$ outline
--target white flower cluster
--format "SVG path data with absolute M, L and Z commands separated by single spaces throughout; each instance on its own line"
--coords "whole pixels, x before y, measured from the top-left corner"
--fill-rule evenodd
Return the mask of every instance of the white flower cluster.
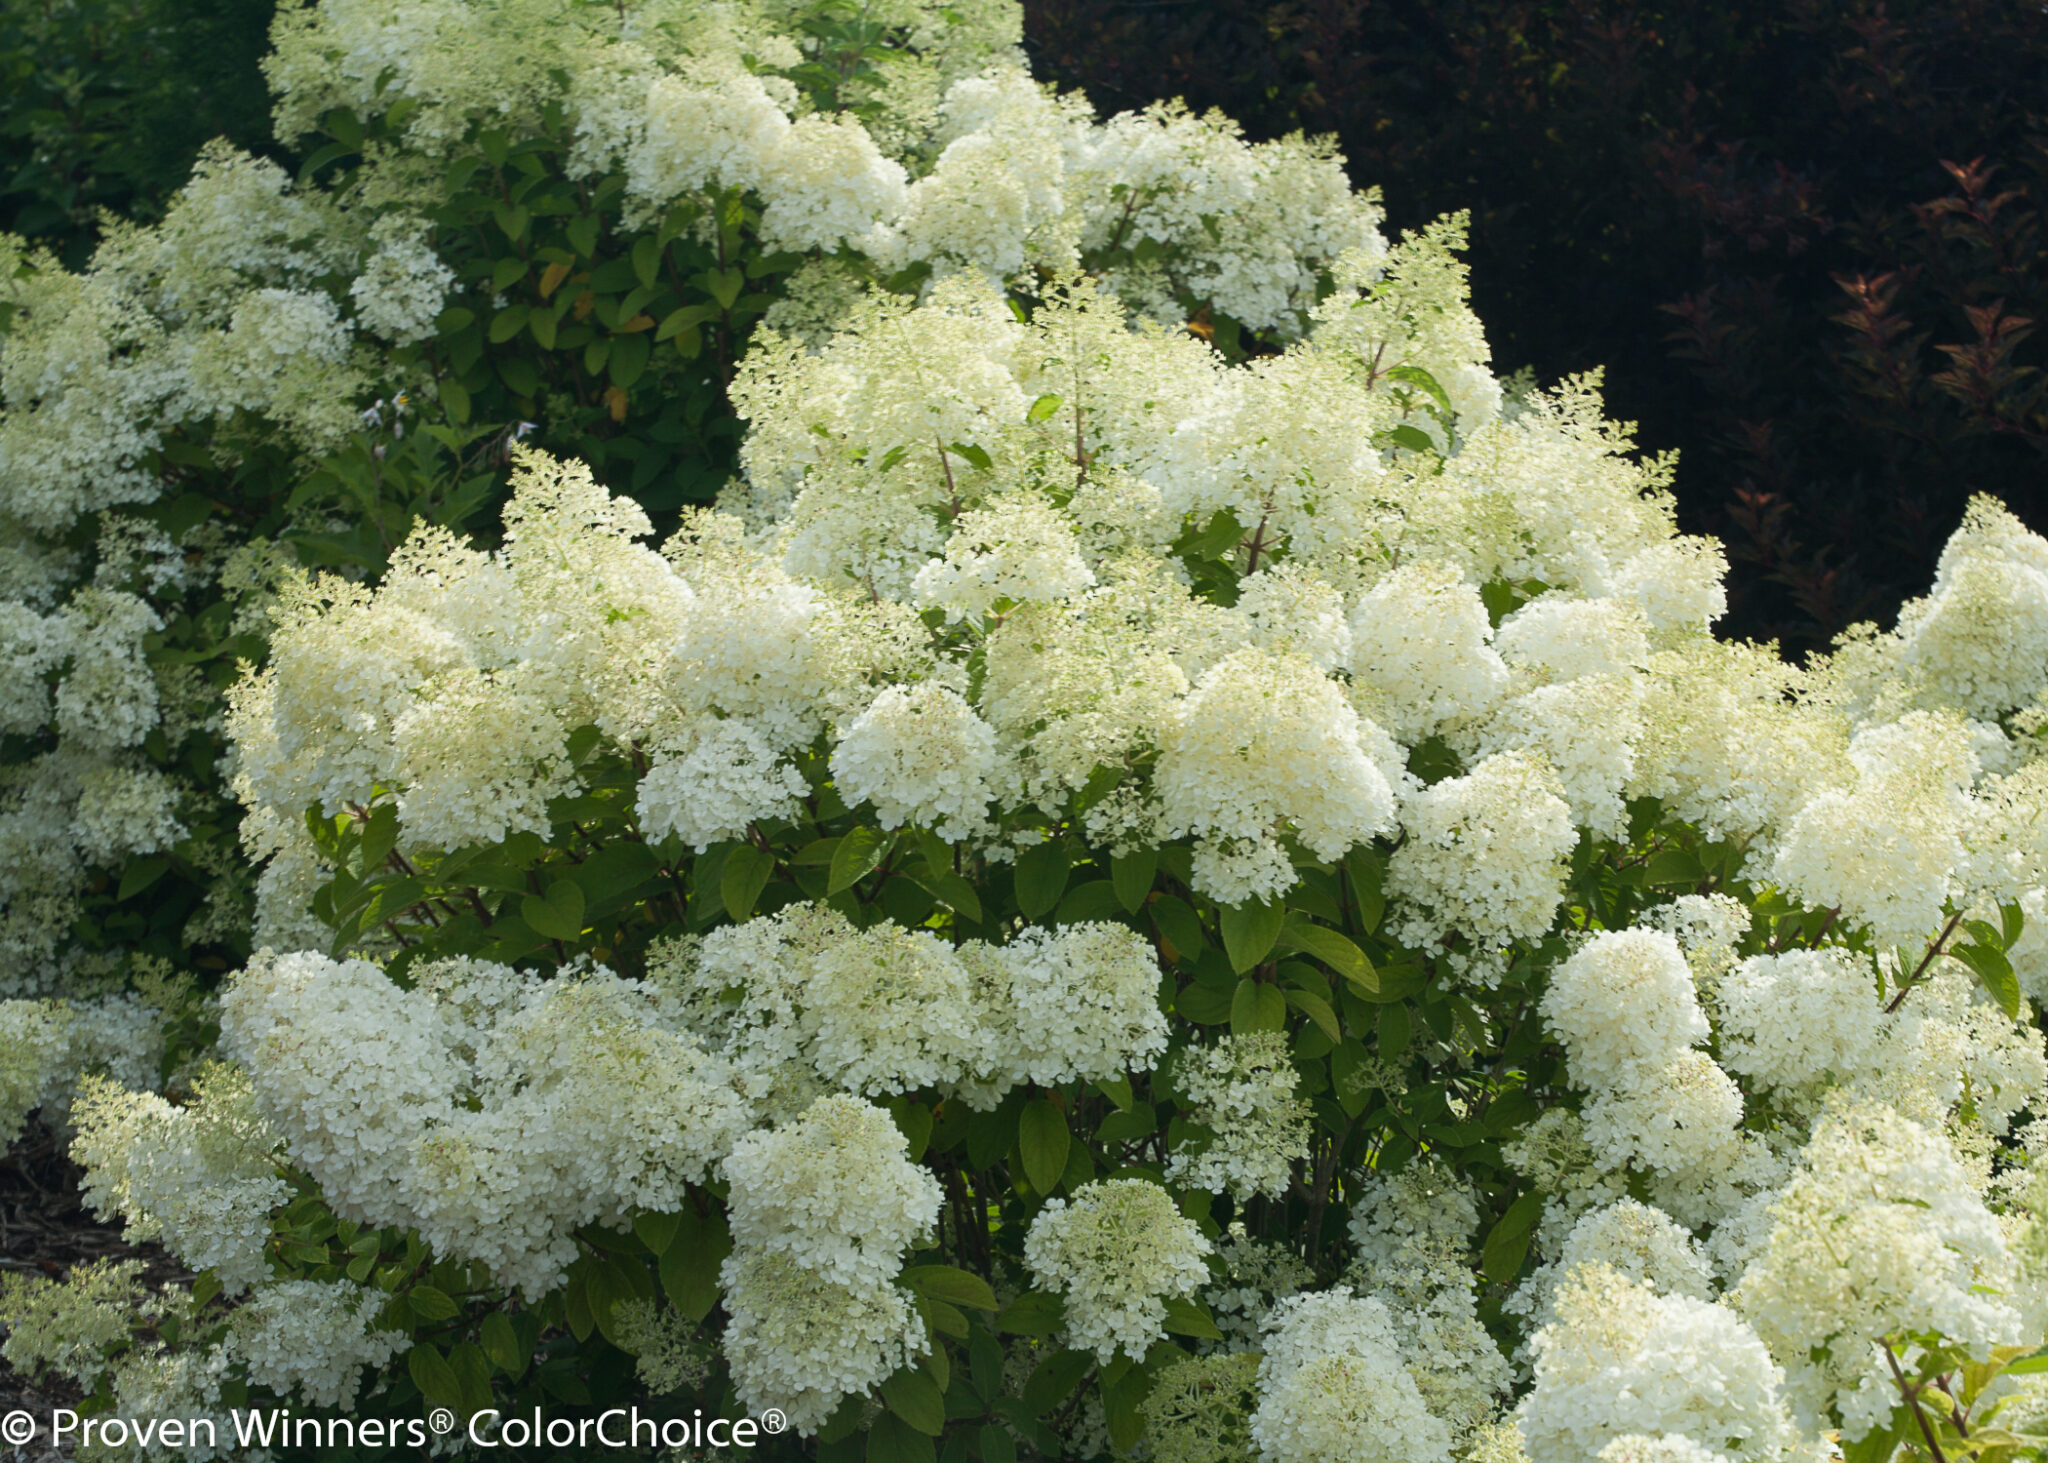
M 314 1407 L 348 1409 L 355 1402 L 363 1367 L 379 1367 L 410 1344 L 405 1333 L 374 1329 L 374 1317 L 382 1293 L 339 1282 L 289 1280 L 265 1287 L 232 1314 L 224 1350 L 245 1364 L 248 1380 Z
M 696 951 L 675 948 L 657 959 L 657 978 L 683 998 L 695 1028 L 724 1056 L 752 1096 L 775 1110 L 796 1111 L 821 1087 L 881 1096 L 927 1086 L 956 1087 L 971 1106 L 993 1106 L 1014 1084 L 1113 1079 L 1148 1067 L 1166 1047 L 1166 1021 L 1157 1004 L 1158 965 L 1150 946 L 1124 926 L 1089 922 L 1025 932 L 1006 946 L 968 940 L 956 950 L 930 933 L 884 923 L 860 932 L 830 909 L 801 905 L 710 934 Z
M 1895 1394 L 1879 1340 L 1934 1331 L 1982 1355 L 1991 1346 L 2021 1344 L 2028 1338 L 2017 1302 L 2022 1294 L 2005 1233 L 1946 1137 L 1880 1104 L 1845 1099 L 1816 1122 L 1797 1171 L 1770 1206 L 1768 1238 L 1730 1297 L 1785 1364 L 1789 1396 L 1808 1419 L 1837 1406 L 1852 1441 L 1889 1416 Z
M 887 1112 L 846 1096 L 826 1096 L 791 1123 L 740 1138 L 726 1161 L 734 1251 L 722 1264 L 730 1324 L 723 1340 L 739 1396 L 751 1411 L 780 1407 L 800 1432 L 814 1432 L 847 1394 L 863 1394 L 928 1347 L 922 1321 L 894 1280 L 904 1250 L 931 1230 L 941 1199 L 938 1183 L 907 1159 L 905 1139 Z
M 1534 1387 L 1519 1405 L 1518 1420 L 1532 1463 L 1582 1463 L 1621 1436 L 1677 1434 L 1729 1459 L 1787 1460 L 1798 1440 L 1780 1393 L 1783 1374 L 1755 1332 L 1726 1306 L 1680 1294 L 1661 1294 L 1597 1262 L 1568 1274 L 1555 1301 L 1555 1320 L 1534 1335 Z
M 1260 1400 L 1250 1424 L 1262 1463 L 1336 1463 L 1350 1458 L 1370 1463 L 1450 1459 L 1450 1436 L 1444 1423 L 1429 1412 L 1404 1364 L 1402 1344 L 1385 1306 L 1379 1300 L 1355 1297 L 1343 1288 L 1281 1301 L 1267 1321 L 1268 1340 L 1259 1376 Z
M 1189 1186 L 1249 1198 L 1260 1193 L 1276 1198 L 1285 1194 L 1295 1163 L 1307 1157 L 1311 1109 L 1296 1093 L 1298 1080 L 1284 1032 L 1259 1032 L 1219 1037 L 1214 1046 L 1188 1049 L 1175 1070 L 1174 1081 L 1192 1120 L 1213 1132 L 1213 1139 L 1197 1153 L 1177 1147 L 1168 1161 L 1167 1178 Z
M 1661 931 L 1638 928 L 1599 933 L 1556 969 L 1542 1003 L 1544 1019 L 1563 1041 L 1574 1082 L 1592 1090 L 1585 1112 L 1585 1137 L 1604 1167 L 1616 1168 L 1633 1161 L 1677 1180 L 1712 1183 L 1729 1176 L 1739 1150 L 1743 1095 L 1736 1083 L 1705 1053 L 1693 1048 L 1712 1032 L 1696 996 L 1690 969 L 1674 937 Z
M 257 1112 L 247 1077 L 233 1067 L 215 1066 L 196 1080 L 194 1104 L 177 1108 L 150 1092 L 126 1091 L 100 1079 L 89 1079 L 76 1112 L 78 1131 L 72 1154 L 86 1171 L 85 1199 L 103 1217 L 122 1216 L 132 1240 L 157 1239 L 194 1270 L 211 1269 L 232 1293 L 261 1283 L 269 1276 L 265 1248 L 271 1236 L 271 1213 L 292 1192 L 280 1172 L 280 1139 Z
M 1069 1200 L 1050 1198 L 1032 1223 L 1023 1247 L 1025 1264 L 1044 1288 L 1065 1298 L 1066 1329 L 1075 1348 L 1092 1351 L 1107 1366 L 1119 1349 L 1137 1359 L 1165 1334 L 1168 1301 L 1191 1295 L 1210 1277 L 1205 1261 L 1213 1248 L 1195 1224 L 1180 1213 L 1165 1188 L 1144 1179 L 1128 1177 L 1083 1185 Z
M 723 1061 L 668 1023 L 651 988 L 599 971 L 546 983 L 499 966 L 462 961 L 424 972 L 413 991 L 401 989 L 367 961 L 335 962 L 307 953 L 258 959 L 222 996 L 222 1046 L 249 1070 L 256 1108 L 284 1142 L 293 1163 L 317 1179 L 337 1213 L 381 1226 L 416 1227 L 438 1254 L 480 1260 L 505 1284 L 538 1296 L 554 1285 L 577 1251 L 570 1232 L 593 1219 L 619 1224 L 633 1209 L 673 1212 L 687 1183 L 703 1181 L 752 1123 Z
M 51 1125 L 61 1126 L 67 1119 L 78 1083 L 86 1077 L 101 1077 L 120 1090 L 147 1091 L 157 1086 L 163 1043 L 158 1014 L 130 995 L 86 1001 L 40 1000 L 0 1000 L 0 1138 L 11 1145 L 29 1114 L 40 1110 Z

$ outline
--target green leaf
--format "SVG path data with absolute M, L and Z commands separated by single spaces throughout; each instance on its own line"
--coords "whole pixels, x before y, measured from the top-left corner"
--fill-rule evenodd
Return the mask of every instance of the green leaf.
M 488 331 L 488 338 L 492 344 L 501 344 L 509 340 L 525 326 L 528 314 L 528 306 L 513 303 L 493 316 Z
M 571 880 L 562 879 L 552 883 L 544 897 L 526 896 L 521 900 L 520 915 L 530 927 L 547 938 L 568 942 L 578 940 L 584 928 L 585 897 L 581 888 Z
M 1059 1351 L 1049 1356 L 1034 1369 L 1023 1388 L 1022 1399 L 1033 1413 L 1039 1415 L 1051 1412 L 1066 1402 L 1074 1390 L 1095 1366 L 1095 1358 L 1091 1352 L 1071 1348 Z
M 366 875 L 384 865 L 396 842 L 399 829 L 398 811 L 395 804 L 386 803 L 376 806 L 363 829 L 360 846 L 361 870 Z
M 431 1323 L 452 1319 L 459 1314 L 459 1308 L 453 1299 L 440 1289 L 429 1284 L 420 1284 L 407 1293 L 407 1298 L 415 1314 L 424 1322 Z
M 900 1280 L 915 1292 L 959 1307 L 995 1312 L 999 1307 L 995 1294 L 986 1281 L 969 1271 L 946 1265 L 914 1266 L 902 1272 Z
M 1230 1020 L 1232 1033 L 1242 1035 L 1264 1031 L 1281 1031 L 1286 1026 L 1287 999 L 1279 987 L 1247 977 L 1240 980 L 1231 1001 Z
M 1158 1127 L 1157 1111 L 1148 1103 L 1138 1103 L 1130 1110 L 1113 1112 L 1106 1116 L 1098 1127 L 1096 1137 L 1102 1143 L 1122 1143 L 1136 1141 L 1152 1134 Z
M 1429 435 L 1416 427 L 1404 424 L 1389 429 L 1379 434 L 1378 440 L 1417 453 L 1435 452 L 1435 445 Z
M 1255 900 L 1236 905 L 1220 906 L 1219 918 L 1224 946 L 1234 971 L 1242 975 L 1256 967 L 1272 950 L 1284 925 L 1286 912 L 1284 904 Z
M 721 874 L 720 891 L 725 910 L 734 923 L 745 923 L 750 917 L 756 902 L 771 877 L 775 862 L 773 854 L 750 842 L 740 842 L 728 855 Z
M 1694 887 L 1704 880 L 1705 872 L 1697 856 L 1689 850 L 1667 848 L 1658 852 L 1644 869 L 1643 882 L 1654 887 Z
M 1027 413 L 1027 421 L 1034 424 L 1042 422 L 1050 418 L 1063 403 L 1063 398 L 1055 394 L 1044 394 L 1035 399 Z
M 463 1400 L 460 1411 L 472 1415 L 490 1408 L 492 1399 L 489 1362 L 481 1347 L 474 1342 L 465 1340 L 458 1343 L 450 1349 L 448 1360 L 452 1372 L 456 1376 Z
M 894 835 L 862 824 L 853 828 L 839 840 L 832 853 L 827 888 L 828 896 L 850 888 L 880 864 L 894 840 Z
M 1157 873 L 1158 853 L 1157 848 L 1147 848 L 1128 855 L 1113 855 L 1111 859 L 1111 879 L 1118 899 L 1128 913 L 1136 914 L 1144 905 L 1153 885 Z
M 980 1427 L 977 1437 L 983 1463 L 1017 1463 L 1018 1457 L 1016 1443 L 1009 1432 L 998 1423 L 988 1423 Z
M 972 884 L 963 877 L 948 870 L 925 866 L 907 871 L 914 882 L 971 923 L 980 924 L 983 918 L 982 906 Z
M 451 420 L 458 424 L 467 423 L 471 413 L 471 400 L 469 391 L 451 376 L 438 382 L 436 389 L 440 400 Z
M 2010 904 L 2000 906 L 2003 949 L 2011 950 L 2023 933 L 2025 924 L 2024 911 L 2019 903 L 2015 902 Z
M 1065 844 L 1055 839 L 1026 850 L 1016 861 L 1015 887 L 1019 907 L 1027 920 L 1038 920 L 1055 908 L 1065 888 L 1070 866 L 1070 854 Z
M 661 1257 L 660 1274 L 662 1288 L 679 1313 L 693 1322 L 701 1322 L 716 1304 L 720 1291 L 719 1268 L 733 1247 L 725 1220 L 717 1214 L 705 1218 L 685 1211 L 677 1234 Z
M 1063 1305 L 1058 1296 L 1027 1290 L 995 1318 L 994 1329 L 1012 1334 L 1025 1335 L 1047 1335 L 1057 1330 L 1063 1323 Z
M 2048 1372 L 2048 1347 L 2030 1354 L 2016 1358 L 1999 1370 L 2005 1375 L 2027 1375 Z
M 675 1238 L 682 1224 L 682 1216 L 678 1213 L 657 1213 L 644 1211 L 634 1215 L 633 1232 L 657 1258 L 665 1253 Z
M 1176 896 L 1165 894 L 1147 904 L 1147 911 L 1159 932 L 1173 947 L 1178 954 L 1191 959 L 1201 953 L 1208 945 L 1198 917 L 1190 906 Z
M 1285 993 L 1285 999 L 1288 1005 L 1302 1012 L 1334 1043 L 1341 1041 L 1343 1035 L 1339 1019 L 1327 1000 L 1310 992 L 1290 987 Z
M 1026 1177 L 1040 1195 L 1050 1194 L 1065 1170 L 1071 1137 L 1065 1113 L 1050 1100 L 1041 1098 L 1026 1104 L 1019 1114 L 1019 1146 Z
M 1166 1302 L 1165 1330 L 1170 1334 L 1218 1341 L 1225 1339 L 1208 1311 L 1192 1298 L 1169 1298 Z
M 928 1145 L 934 1119 L 930 1107 L 901 1096 L 889 1098 L 886 1105 L 905 1140 L 910 1161 L 915 1163 L 920 1162 Z
M 660 342 L 666 341 L 688 328 L 699 325 L 713 313 L 708 307 L 697 305 L 678 308 L 663 318 L 655 332 L 655 341 Z
M 415 1345 L 407 1355 L 408 1372 L 421 1393 L 431 1401 L 452 1408 L 462 1407 L 464 1402 L 461 1384 L 453 1368 L 435 1345 L 424 1342 Z
M 569 241 L 579 254 L 586 257 L 593 256 L 599 228 L 599 219 L 593 215 L 581 215 L 571 220 L 565 227 L 565 233 Z
M 1296 917 L 1287 924 L 1278 942 L 1282 948 L 1306 953 L 1323 962 L 1369 999 L 1378 993 L 1380 984 L 1377 970 L 1358 945 L 1338 931 Z
M 1978 975 L 1986 990 L 2010 1019 L 2018 1020 L 2022 1003 L 2021 990 L 2015 973 L 2005 954 L 1985 944 L 1957 947 L 1951 952 Z
M 631 253 L 633 271 L 642 286 L 653 287 L 659 268 L 661 252 L 659 241 L 653 235 L 643 235 L 634 244 Z
M 170 860 L 158 856 L 132 861 L 125 866 L 117 893 L 117 900 L 124 901 L 146 890 L 156 883 L 171 867 Z
M 936 1463 L 936 1451 L 931 1438 L 894 1414 L 886 1411 L 875 1420 L 867 1435 L 865 1455 L 866 1463 Z
M 946 1422 L 944 1395 L 932 1379 L 921 1371 L 907 1368 L 896 1372 L 881 1382 L 881 1392 L 889 1410 L 923 1434 L 936 1437 L 943 1431 Z
M 1517 1198 L 1487 1234 L 1482 1251 L 1482 1272 L 1490 1279 L 1504 1285 L 1513 1283 L 1519 1274 L 1529 1249 L 1535 1226 L 1541 1217 L 1544 1205 L 1544 1195 L 1533 1191 Z
M 515 1379 L 523 1375 L 530 1361 L 530 1350 L 522 1341 L 509 1316 L 501 1311 L 493 1311 L 485 1318 L 481 1328 L 481 1343 L 483 1351 L 493 1366 Z
M 1415 386 L 1431 397 L 1444 412 L 1449 413 L 1452 409 L 1447 393 L 1432 374 L 1418 366 L 1405 364 L 1392 367 L 1381 374 L 1383 379 L 1398 381 Z

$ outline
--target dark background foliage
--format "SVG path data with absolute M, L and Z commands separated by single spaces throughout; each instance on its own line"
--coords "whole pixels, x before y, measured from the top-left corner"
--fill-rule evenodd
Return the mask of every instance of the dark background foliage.
M 2048 528 L 2048 398 L 2035 322 L 2048 304 L 2041 217 L 2048 204 L 2048 10 L 2028 0 L 1758 0 L 1672 5 L 1625 0 L 1027 0 L 1028 44 L 1042 76 L 1085 89 L 1105 112 L 1177 96 L 1230 114 L 1261 139 L 1296 129 L 1337 134 L 1360 182 L 1381 185 L 1396 230 L 1457 208 L 1471 211 L 1473 287 L 1502 371 L 1529 365 L 1541 380 L 1604 365 L 1614 412 L 1640 423 L 1645 446 L 1681 448 L 1680 500 L 1686 528 L 1724 536 L 1735 560 L 1733 630 L 1807 649 L 1859 617 L 1885 618 L 1927 583 L 1940 545 L 1972 491 L 1995 491 L 2032 524 Z M 0 0 L 0 227 L 40 238 L 76 264 L 89 248 L 98 209 L 153 218 L 209 136 L 272 151 L 259 61 L 274 0 Z
M 277 0 L 0 0 L 0 229 L 36 238 L 76 268 L 89 252 L 100 210 L 148 221 L 159 217 L 166 198 L 185 182 L 201 145 L 218 135 L 251 152 L 277 152 L 271 144 L 270 102 L 260 69 Z
M 1995 491 L 2035 527 L 2048 527 L 2048 417 L 2035 324 L 2044 306 L 2042 211 L 2048 200 L 2048 10 L 2021 0 L 1722 0 L 1712 4 L 1596 0 L 1029 0 L 1029 43 L 1039 70 L 1116 111 L 1173 96 L 1230 113 L 1258 138 L 1297 129 L 1338 134 L 1356 180 L 1383 186 L 1393 228 L 1411 228 L 1448 209 L 1471 210 L 1474 299 L 1503 372 L 1527 364 L 1543 379 L 1605 365 L 1613 411 L 1640 424 L 1645 446 L 1681 448 L 1680 501 L 1686 528 L 1725 536 L 1735 563 L 1733 630 L 1809 648 L 1857 618 L 1889 618 L 1902 598 L 1925 590 L 1939 549 L 1973 491 Z

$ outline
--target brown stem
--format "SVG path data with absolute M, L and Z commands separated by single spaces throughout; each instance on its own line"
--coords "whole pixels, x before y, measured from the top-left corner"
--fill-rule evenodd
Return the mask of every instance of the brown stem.
M 1922 977 L 1932 963 L 1942 952 L 1947 942 L 1961 922 L 1963 915 L 1959 912 L 1951 916 L 1909 976 L 1901 982 L 1897 993 L 1884 1009 L 1887 1014 L 1895 1013 L 1911 989 Z
M 1947 1463 L 1946 1455 L 1941 1448 L 1919 1404 L 1916 1389 L 1908 1383 L 1888 1341 L 1881 1343 L 1891 1370 L 1899 1387 L 1903 1399 L 1911 1410 L 1925 1439 L 1934 1463 Z

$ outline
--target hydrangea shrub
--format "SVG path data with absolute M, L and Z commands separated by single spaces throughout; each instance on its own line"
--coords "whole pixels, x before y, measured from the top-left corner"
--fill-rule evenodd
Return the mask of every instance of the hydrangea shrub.
M 306 158 L 300 175 L 215 143 L 156 225 L 107 220 L 96 252 L 75 272 L 18 239 L 0 237 L 0 996 L 66 1001 L 32 1018 L 149 1027 L 276 936 L 254 917 L 254 867 L 275 850 L 264 820 L 246 824 L 224 781 L 223 699 L 243 660 L 262 662 L 282 581 L 304 566 L 374 579 L 417 523 L 495 533 L 512 443 L 525 439 L 575 456 L 662 521 L 713 496 L 736 467 L 735 370 L 759 323 L 816 341 L 871 287 L 913 296 L 937 273 L 1004 279 L 1028 302 L 1045 270 L 1088 266 L 1142 310 L 1176 327 L 1191 317 L 1230 350 L 1298 335 L 1339 254 L 1378 243 L 1376 204 L 1352 190 L 1335 155 L 1299 139 L 1251 146 L 1225 121 L 1166 107 L 1101 122 L 1081 100 L 1041 90 L 1022 69 L 1015 4 L 761 4 L 337 3 L 285 6 L 268 63 L 280 141 Z M 64 1056 L 21 1078 L 25 1088 L 68 1092 L 82 1064 Z M 204 1033 L 173 1020 L 170 1064 L 204 1049 Z
M 2048 920 L 2048 544 L 1982 497 L 1895 631 L 1860 630 L 1805 667 L 1711 633 L 1725 605 L 1720 547 L 1675 532 L 1668 460 L 1642 457 L 1585 377 L 1542 392 L 1499 384 L 1466 296 L 1456 219 L 1388 246 L 1366 228 L 1306 290 L 1293 344 L 1236 361 L 1117 268 L 986 225 L 1074 155 L 1030 142 L 1057 102 L 980 71 L 946 95 L 1008 117 L 909 182 L 894 237 L 1028 241 L 848 298 L 824 324 L 771 316 L 733 372 L 739 477 L 668 533 L 582 461 L 523 446 L 492 533 L 417 523 L 375 575 L 278 573 L 264 662 L 240 670 L 221 728 L 254 857 L 259 947 L 208 1001 L 185 1000 L 168 1096 L 131 1051 L 159 1034 L 132 1006 L 6 1003 L 6 1111 L 62 1110 L 94 1204 L 199 1271 L 194 1285 L 149 1291 L 120 1263 L 0 1289 L 9 1363 L 70 1377 L 98 1412 L 133 1417 L 285 1404 L 307 1419 L 503 1413 L 779 1416 L 763 1456 L 841 1460 L 1103 1459 L 1777 1463 L 2037 1455 L 2048 1409 L 2043 920 Z M 475 45 L 453 5 L 381 37 L 377 71 L 327 64 L 319 85 L 375 87 L 395 61 Z M 393 121 L 434 145 L 483 104 L 455 89 Z M 52 703 L 118 725 L 132 704 L 74 669 Z M 509 59 L 493 97 L 566 84 Z M 746 117 L 730 71 L 712 120 Z M 305 12 L 309 35 L 368 12 Z

